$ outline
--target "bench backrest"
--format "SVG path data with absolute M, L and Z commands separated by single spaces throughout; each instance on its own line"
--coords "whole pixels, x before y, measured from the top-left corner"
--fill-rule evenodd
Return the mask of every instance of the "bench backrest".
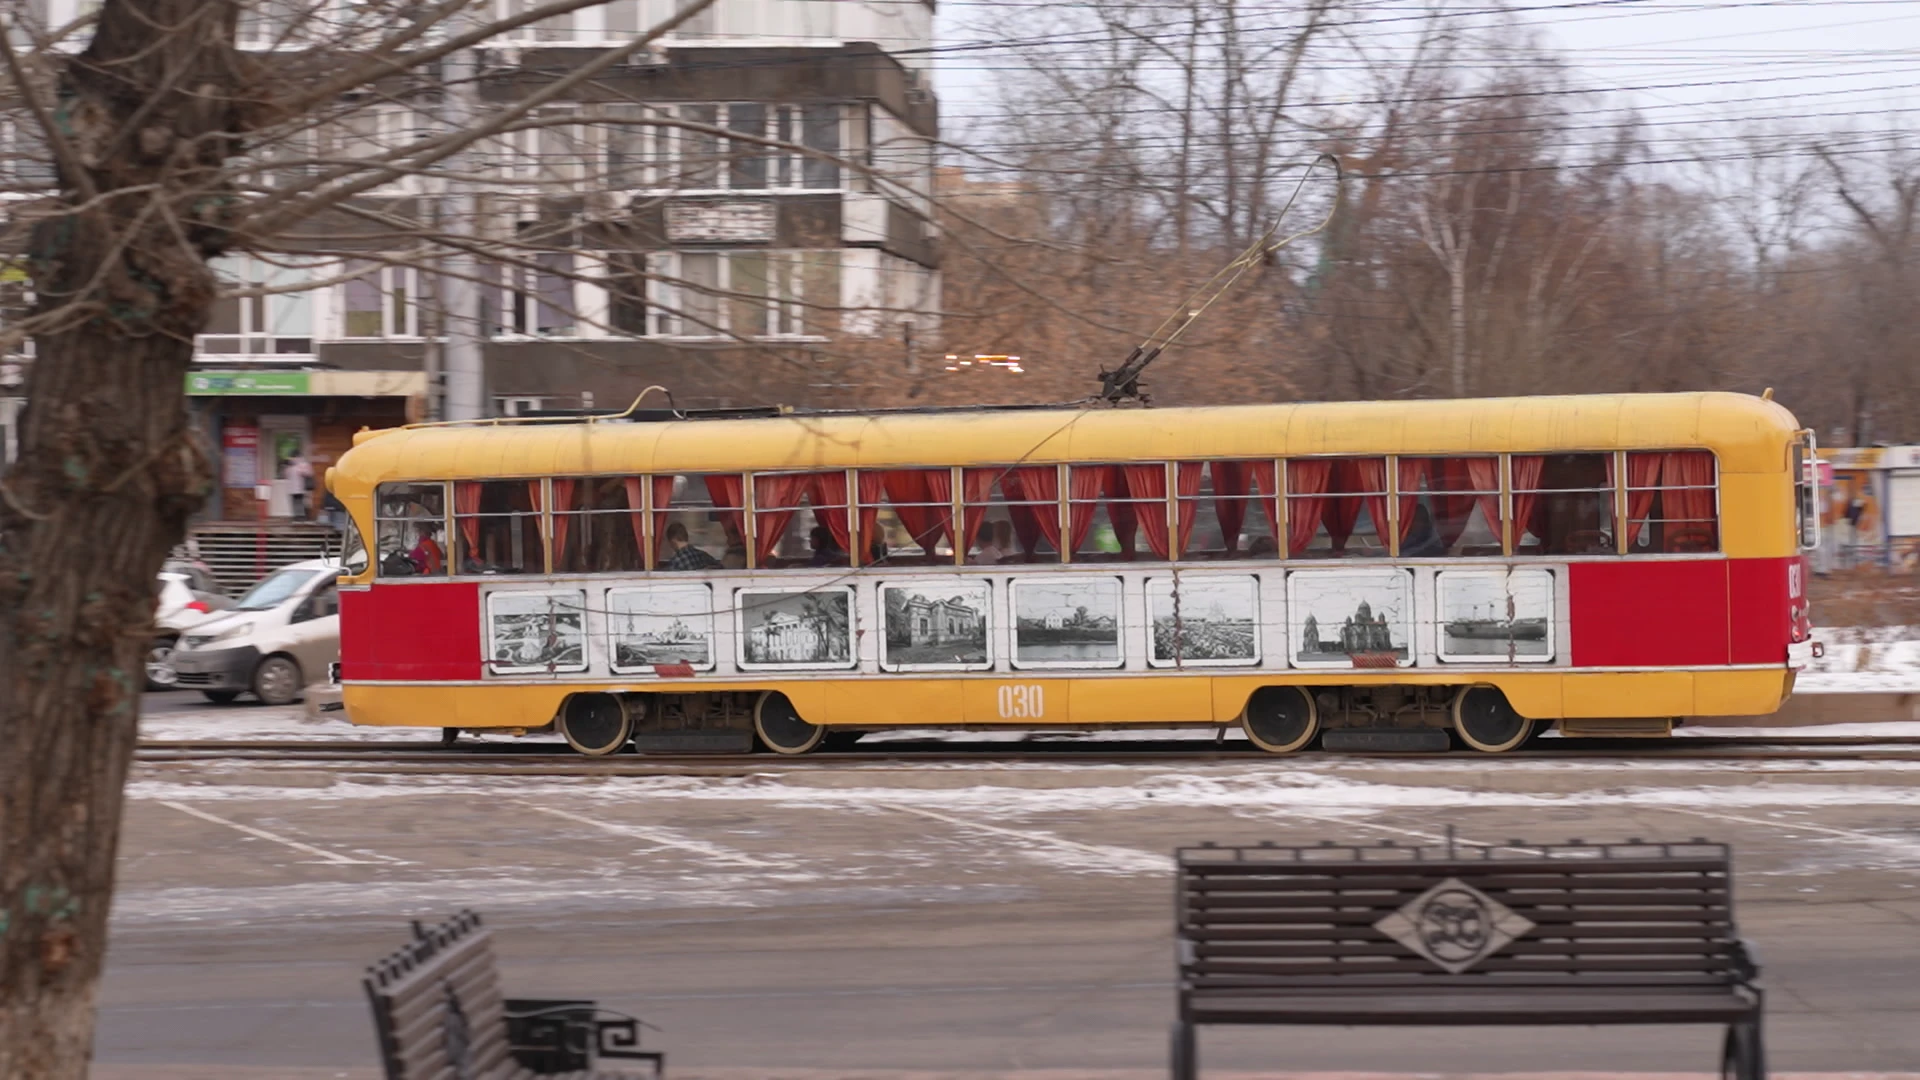
M 1183 987 L 1192 991 L 1330 986 L 1506 988 L 1540 985 L 1725 986 L 1745 982 L 1746 967 L 1732 917 L 1730 854 L 1724 845 L 1707 843 L 1519 845 L 1508 847 L 1443 846 L 1188 848 L 1178 852 L 1178 913 Z
M 373 1007 L 386 1080 L 489 1080 L 508 1075 L 510 1062 L 503 1002 L 490 936 L 476 913 L 466 911 L 430 929 L 415 923 L 416 940 L 370 967 L 362 983 Z

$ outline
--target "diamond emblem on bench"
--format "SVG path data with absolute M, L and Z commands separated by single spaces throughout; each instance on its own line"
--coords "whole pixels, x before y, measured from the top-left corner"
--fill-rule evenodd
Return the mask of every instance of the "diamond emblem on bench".
M 1376 928 L 1451 973 L 1458 974 L 1469 969 L 1533 927 L 1534 923 L 1477 889 L 1454 877 L 1430 888 L 1374 924 Z

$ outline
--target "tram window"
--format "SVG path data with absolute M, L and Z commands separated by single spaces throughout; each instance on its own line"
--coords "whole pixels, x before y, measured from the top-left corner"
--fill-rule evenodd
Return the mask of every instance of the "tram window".
M 1715 457 L 1710 451 L 1630 452 L 1627 454 L 1628 518 L 1626 529 L 1628 554 L 1716 552 L 1718 543 Z
M 746 569 L 747 559 L 743 517 L 744 483 L 740 474 L 682 474 L 652 477 L 654 569 L 672 571 Z
M 850 565 L 846 472 L 836 470 L 806 473 L 762 473 L 754 476 L 754 566 L 764 569 L 796 569 L 845 567 Z
M 643 569 L 641 556 L 643 540 L 643 479 L 636 477 L 588 477 L 553 480 L 552 533 L 556 573 L 632 572 Z
M 445 575 L 448 571 L 442 532 L 445 521 L 445 483 L 391 483 L 378 486 L 375 505 L 377 562 L 380 576 Z
M 1514 455 L 1510 460 L 1515 552 L 1522 555 L 1594 555 L 1614 553 L 1613 497 L 1613 455 L 1607 452 L 1543 455 Z
M 1161 461 L 1140 464 L 1072 466 L 1069 472 L 1069 523 L 1074 560 L 1080 562 L 1151 560 L 1168 558 L 1166 467 Z
M 860 509 L 860 565 L 953 565 L 954 559 L 952 540 L 952 472 L 950 468 L 862 470 L 858 475 L 858 498 Z
M 1383 529 L 1387 513 L 1386 459 L 1382 457 L 1298 459 L 1287 462 L 1287 551 L 1290 558 L 1380 557 L 1389 554 Z
M 1209 560 L 1277 557 L 1278 501 L 1277 468 L 1273 460 L 1180 463 L 1176 476 L 1180 558 L 1188 560 Z
M 1818 472 L 1819 462 L 1810 458 L 1806 444 L 1796 443 L 1793 449 L 1793 461 L 1796 497 L 1796 533 L 1799 547 L 1803 550 L 1813 550 L 1820 545 L 1820 478 Z
M 1406 558 L 1467 556 L 1497 556 L 1502 553 L 1500 524 L 1499 463 L 1497 456 L 1473 457 L 1402 457 L 1398 459 L 1399 525 L 1399 555 Z
M 969 537 L 968 562 L 979 565 L 1014 563 L 1058 563 L 1061 528 L 1058 467 L 1050 464 L 976 467 L 963 470 L 963 507 L 966 531 Z
M 541 531 L 541 480 L 458 482 L 454 484 L 455 517 L 454 558 L 456 574 L 537 574 L 545 572 L 545 547 Z

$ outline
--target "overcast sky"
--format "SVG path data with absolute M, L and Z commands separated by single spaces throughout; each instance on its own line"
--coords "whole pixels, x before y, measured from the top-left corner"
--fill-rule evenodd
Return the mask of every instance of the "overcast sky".
M 1680 120 L 1725 125 L 1736 119 L 1763 118 L 1801 129 L 1887 128 L 1885 112 L 1920 105 L 1920 0 L 1753 0 L 1690 4 L 1673 0 L 1588 0 L 1578 3 L 1525 0 L 1514 7 L 1573 63 L 1576 83 L 1598 90 L 1617 90 L 1608 105 L 1637 107 L 1655 126 Z M 939 8 L 937 82 L 952 132 L 983 111 L 995 78 L 1010 67 L 1007 54 L 952 48 L 1007 34 L 1006 15 L 1037 5 L 1030 0 L 949 0 Z M 1373 23 L 1416 17 L 1424 9 L 1400 0 L 1363 0 L 1359 17 Z M 1458 10 L 1485 10 L 1486 4 L 1447 4 Z

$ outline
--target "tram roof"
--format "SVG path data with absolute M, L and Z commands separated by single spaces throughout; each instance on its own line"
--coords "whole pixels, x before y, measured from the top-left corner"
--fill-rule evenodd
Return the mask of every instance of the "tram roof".
M 1717 451 L 1723 473 L 1775 473 L 1788 467 L 1781 447 L 1799 426 L 1789 411 L 1769 400 L 1731 392 L 1382 401 L 1139 409 L 991 409 L 919 412 L 794 414 L 752 419 L 691 419 L 652 423 L 584 422 L 418 426 L 360 433 L 333 473 L 363 484 L 419 479 L 954 465 L 1134 460 L 1192 460 L 1350 454 L 1450 454 L 1704 447 Z

